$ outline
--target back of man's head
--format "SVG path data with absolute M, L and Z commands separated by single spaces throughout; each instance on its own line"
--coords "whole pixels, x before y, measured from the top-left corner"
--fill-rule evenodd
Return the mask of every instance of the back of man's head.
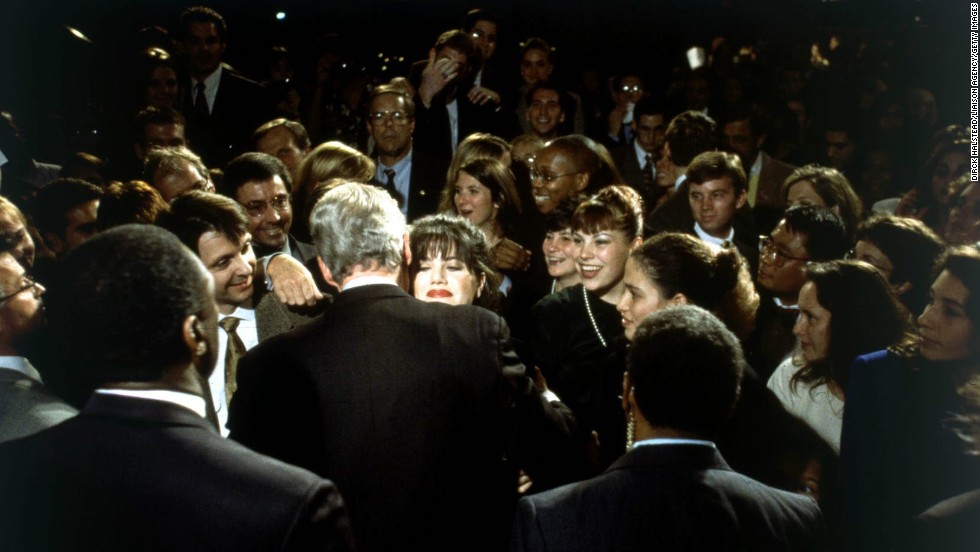
M 208 290 L 209 280 L 200 262 L 170 232 L 148 225 L 124 225 L 106 231 L 79 246 L 65 257 L 64 270 L 59 272 L 48 293 L 47 309 L 52 328 L 81 385 L 91 388 L 105 383 L 159 380 L 168 368 L 190 362 L 191 354 L 183 338 L 183 325 L 189 316 L 194 315 L 211 320 L 215 320 L 213 300 Z
M 810 205 L 800 205 L 788 208 L 783 216 L 787 227 L 791 232 L 806 235 L 806 249 L 809 261 L 816 262 L 842 259 L 850 248 L 845 227 L 841 218 L 832 211 L 824 208 Z
M 43 236 L 51 235 L 63 239 L 68 225 L 68 214 L 71 209 L 101 198 L 103 193 L 100 188 L 84 180 L 72 178 L 60 178 L 39 190 L 33 204 L 32 214 L 34 223 Z
M 288 191 L 292 189 L 292 179 L 286 166 L 277 158 L 269 154 L 258 152 L 247 152 L 237 157 L 230 162 L 225 169 L 223 178 L 218 188 L 219 193 L 228 197 L 235 198 L 239 188 L 249 182 L 264 182 L 278 175 Z
M 716 150 L 718 145 L 717 126 L 714 120 L 699 111 L 686 111 L 674 117 L 670 122 L 666 131 L 665 139 L 669 147 L 673 164 L 680 167 L 687 167 L 695 157 L 702 152 Z
M 685 305 L 657 311 L 644 320 L 637 329 L 628 358 L 628 368 L 637 407 L 650 426 L 686 432 L 707 438 L 715 437 L 727 423 L 738 397 L 744 366 L 743 352 L 737 338 L 714 315 L 699 307 Z
M 207 232 L 218 232 L 233 241 L 238 241 L 248 230 L 248 222 L 243 209 L 236 201 L 222 195 L 198 191 L 192 191 L 171 201 L 169 211 L 161 214 L 157 220 L 157 225 L 171 232 L 178 237 L 180 241 L 197 255 L 200 236 Z
M 403 262 L 404 237 L 407 231 L 405 218 L 394 199 L 382 189 L 368 185 L 356 183 L 345 183 L 331 189 L 317 201 L 310 218 L 311 233 L 319 254 L 334 280 L 339 283 L 351 274 L 355 266 L 359 265 L 365 270 L 380 270 L 395 273 Z
M 145 130 L 148 125 L 173 125 L 182 127 L 186 127 L 186 122 L 184 117 L 177 111 L 169 107 L 162 107 L 148 106 L 137 114 L 132 129 L 134 142 L 141 144 L 145 148 L 147 145 L 145 141 L 146 137 Z M 171 144 L 167 144 L 168 147 L 176 147 Z

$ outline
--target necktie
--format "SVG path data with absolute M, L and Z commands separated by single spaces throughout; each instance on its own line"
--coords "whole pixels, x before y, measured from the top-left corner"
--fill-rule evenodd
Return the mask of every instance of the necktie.
M 245 354 L 246 350 L 243 342 L 236 332 L 240 319 L 229 316 L 221 320 L 219 324 L 225 331 L 228 335 L 227 347 L 225 355 L 225 382 L 226 402 L 229 406 L 232 396 L 237 388 L 237 364 L 239 359 Z
M 404 198 L 400 192 L 397 189 L 394 182 L 395 171 L 389 168 L 384 170 L 384 173 L 386 177 L 385 189 L 398 203 L 399 207 L 404 206 Z
M 655 184 L 653 170 L 654 165 L 651 154 L 647 154 L 645 158 L 645 163 L 641 170 L 641 172 L 644 184 L 648 189 L 652 188 Z
M 210 113 L 208 107 L 207 100 L 205 94 L 205 86 L 203 82 L 199 82 L 196 86 L 196 94 L 194 104 L 194 111 L 197 115 L 205 118 L 209 117 Z

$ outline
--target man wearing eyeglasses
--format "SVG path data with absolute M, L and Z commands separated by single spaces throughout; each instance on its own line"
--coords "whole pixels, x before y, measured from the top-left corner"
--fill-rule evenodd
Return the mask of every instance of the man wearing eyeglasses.
M 42 297 L 46 289 L 27 276 L 24 269 L 8 251 L 0 254 L 0 350 L 0 442 L 23 437 L 59 423 L 75 415 L 77 411 L 45 388 L 39 373 L 25 356 L 25 344 L 31 340 L 45 323 Z
M 636 103 L 647 95 L 646 88 L 642 78 L 638 73 L 624 73 L 617 78 L 611 93 L 614 105 L 608 116 L 608 124 L 607 133 L 608 145 L 612 146 L 629 143 L 635 138 L 634 111 Z
M 413 135 L 415 128 L 415 102 L 402 89 L 389 85 L 382 85 L 373 90 L 370 98 L 367 117 L 367 129 L 375 144 L 375 158 L 377 166 L 374 183 L 386 189 L 399 203 L 399 208 L 409 221 L 436 212 L 442 183 L 448 165 L 418 151 L 413 146 Z
M 844 258 L 849 246 L 842 220 L 830 210 L 814 206 L 800 206 L 790 207 L 769 236 L 759 236 L 759 263 L 757 283 L 762 298 L 756 320 L 756 328 L 745 344 L 750 364 L 763 379 L 767 379 L 783 359 L 792 352 L 797 342 L 792 330 L 799 312 L 797 304 L 799 292 L 805 282 L 803 270 L 807 262 L 820 262 Z

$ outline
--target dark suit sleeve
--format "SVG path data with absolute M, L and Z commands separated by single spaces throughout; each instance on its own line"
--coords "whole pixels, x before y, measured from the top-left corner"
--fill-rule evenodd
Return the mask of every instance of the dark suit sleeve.
M 546 548 L 541 531 L 537 524 L 535 504 L 530 498 L 526 497 L 520 500 L 512 529 L 510 548 L 511 552 L 545 551 Z
M 328 481 L 320 480 L 311 487 L 300 508 L 289 531 L 283 550 L 289 552 L 322 551 L 337 552 L 354 550 L 354 542 L 347 511 L 340 494 L 336 487 Z

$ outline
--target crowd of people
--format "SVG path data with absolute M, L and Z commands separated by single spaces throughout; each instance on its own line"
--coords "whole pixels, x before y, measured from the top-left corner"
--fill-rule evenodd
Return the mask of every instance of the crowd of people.
M 625 549 L 966 550 L 980 535 L 980 186 L 970 178 L 968 128 L 942 124 L 930 89 L 886 76 L 825 106 L 814 95 L 852 77 L 839 53 L 814 51 L 810 62 L 764 71 L 719 39 L 665 83 L 637 68 L 619 67 L 603 89 L 568 87 L 554 76 L 556 50 L 539 36 L 522 41 L 519 64 L 508 70 L 495 54 L 502 21 L 490 9 L 472 9 L 402 76 L 337 72 L 338 52 L 322 51 L 314 88 L 296 86 L 288 48 L 274 46 L 266 78 L 254 81 L 224 62 L 229 23 L 211 7 L 191 7 L 173 30 L 145 29 L 114 143 L 104 151 L 76 151 L 60 166 L 36 161 L 11 112 L 0 115 L 0 468 L 0 533 L 14 550 L 348 550 L 578 550 Z

